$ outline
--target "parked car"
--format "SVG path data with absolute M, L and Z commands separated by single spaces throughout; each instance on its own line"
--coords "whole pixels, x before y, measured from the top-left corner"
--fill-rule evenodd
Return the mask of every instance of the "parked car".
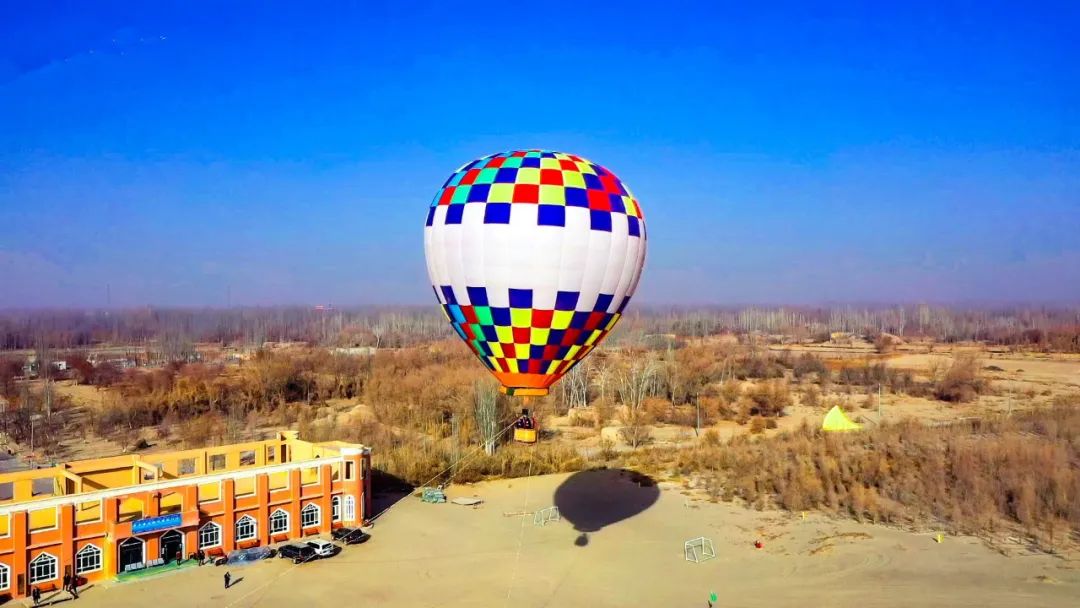
M 347 545 L 360 544 L 367 541 L 371 536 L 358 528 L 341 527 L 332 532 L 333 539 Z
M 312 548 L 318 557 L 329 557 L 334 555 L 337 548 L 332 542 L 321 539 L 314 539 L 307 542 L 307 545 Z
M 246 549 L 234 550 L 227 555 L 227 564 L 238 564 L 247 563 L 263 559 L 272 558 L 276 553 L 274 549 L 260 546 Z
M 316 550 L 308 544 L 288 544 L 281 547 L 276 551 L 279 558 L 292 559 L 293 563 L 297 564 L 309 561 L 317 558 Z

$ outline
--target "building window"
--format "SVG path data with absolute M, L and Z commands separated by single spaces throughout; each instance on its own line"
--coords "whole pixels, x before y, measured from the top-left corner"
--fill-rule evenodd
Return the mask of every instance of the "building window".
M 256 464 L 256 456 L 254 450 L 245 450 L 240 453 L 240 466 L 250 466 Z
M 0 564 L 0 590 L 8 589 L 10 584 L 10 568 L 5 564 Z
M 42 553 L 30 562 L 29 575 L 29 583 L 32 584 L 53 580 L 57 578 L 57 568 L 58 562 L 57 558 L 47 553 Z
M 195 473 L 196 469 L 196 464 L 194 458 L 188 458 L 179 460 L 179 475 L 191 475 Z
M 276 446 L 266 446 L 266 463 L 271 463 L 275 462 L 276 458 Z
M 220 546 L 221 544 L 221 527 L 217 523 L 209 522 L 199 529 L 198 540 L 199 548 L 203 549 Z
M 352 480 L 354 476 L 354 463 L 351 461 L 345 461 L 345 480 Z
M 321 513 L 319 507 L 312 503 L 308 503 L 301 511 L 301 521 L 302 527 L 307 527 L 318 526 L 321 521 Z
M 216 471 L 224 469 L 226 465 L 226 454 L 218 454 L 210 456 L 210 467 L 211 471 Z
M 269 519 L 269 529 L 271 534 L 286 533 L 289 528 L 289 514 L 285 511 L 281 509 L 276 509 L 271 515 Z
M 348 494 L 344 499 L 344 520 L 348 522 L 352 522 L 356 520 L 355 505 L 355 498 Z
M 251 516 L 245 515 L 235 522 L 235 541 L 242 541 L 255 538 L 257 530 L 256 521 Z
M 90 544 L 82 548 L 76 555 L 76 566 L 75 570 L 76 574 L 81 574 L 100 570 L 102 566 L 102 553 L 101 549 L 94 545 Z
M 332 521 L 336 522 L 341 521 L 341 496 L 332 496 Z

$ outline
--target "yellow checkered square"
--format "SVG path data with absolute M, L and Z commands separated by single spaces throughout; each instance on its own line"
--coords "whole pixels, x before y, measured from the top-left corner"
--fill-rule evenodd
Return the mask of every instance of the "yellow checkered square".
M 554 311 L 552 320 L 551 329 L 562 330 L 569 328 L 574 312 L 572 311 Z
M 511 308 L 511 326 L 517 328 L 526 328 L 532 325 L 531 319 L 532 313 L 532 309 L 522 308 Z
M 548 342 L 550 330 L 545 328 L 532 328 L 530 331 L 530 345 L 538 345 L 542 346 L 547 344 Z
M 518 169 L 516 176 L 516 184 L 533 184 L 538 185 L 541 183 L 540 170 L 539 168 L 529 167 Z
M 574 171 L 563 171 L 562 175 L 564 186 L 569 187 L 586 188 L 584 177 L 582 173 Z
M 591 174 L 595 175 L 597 173 L 593 169 L 589 163 L 581 161 L 576 161 L 575 163 L 578 167 L 581 173 Z
M 496 326 L 495 330 L 500 343 L 510 344 L 514 342 L 512 328 L 504 326 Z
M 489 193 L 487 202 L 509 203 L 513 201 L 514 184 L 504 183 L 492 184 Z

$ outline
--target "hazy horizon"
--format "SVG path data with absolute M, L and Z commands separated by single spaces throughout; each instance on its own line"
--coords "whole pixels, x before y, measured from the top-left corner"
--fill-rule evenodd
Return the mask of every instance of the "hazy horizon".
M 634 306 L 825 306 L 880 302 L 999 306 L 1080 304 L 1080 82 L 1076 5 L 968 10 L 925 6 L 814 11 L 796 3 L 765 11 L 701 7 L 659 12 L 631 3 L 615 11 L 599 6 L 521 16 L 507 7 L 412 5 L 408 11 L 371 5 L 319 15 L 290 6 L 230 5 L 190 13 L 162 5 L 26 6 L 0 8 L 0 217 L 0 309 L 181 307 L 435 305 L 423 262 L 422 227 L 431 197 L 458 165 L 506 149 L 535 147 L 573 152 L 608 167 L 636 192 L 649 225 L 650 251 Z

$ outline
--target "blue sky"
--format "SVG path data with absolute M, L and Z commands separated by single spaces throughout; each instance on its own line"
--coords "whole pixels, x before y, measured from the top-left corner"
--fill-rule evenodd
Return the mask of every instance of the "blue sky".
M 69 3 L 5 3 L 0 17 L 0 306 L 102 306 L 108 284 L 113 305 L 218 306 L 232 304 L 426 304 L 432 300 L 424 268 L 421 227 L 430 200 L 447 175 L 466 160 L 505 149 L 541 147 L 583 155 L 614 170 L 640 197 L 650 229 L 650 253 L 637 301 L 655 304 L 806 304 L 836 302 L 1080 302 L 1080 41 L 1080 4 L 907 3 L 897 10 L 866 3 L 812 9 L 799 2 L 759 8 L 673 2 L 522 5 L 518 3 L 372 3 L 299 8 L 299 3 Z

